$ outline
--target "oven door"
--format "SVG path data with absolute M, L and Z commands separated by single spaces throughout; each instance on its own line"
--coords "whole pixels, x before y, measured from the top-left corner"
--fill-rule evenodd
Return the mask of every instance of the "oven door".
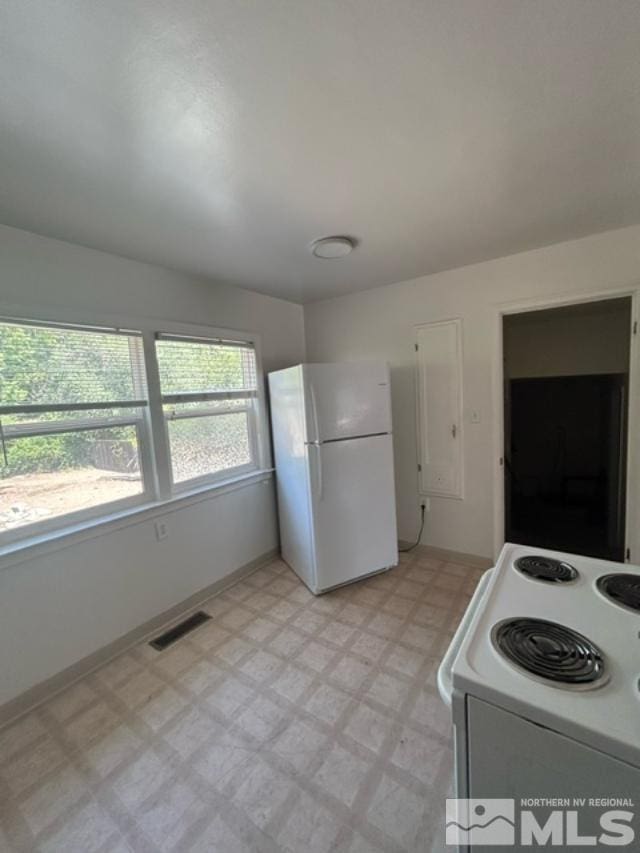
M 455 830 L 459 850 L 483 853 L 505 850 L 526 852 L 543 846 L 569 853 L 579 853 L 591 849 L 605 850 L 613 846 L 623 850 L 637 850 L 640 837 L 640 816 L 636 807 L 621 805 L 625 802 L 636 803 L 640 789 L 640 769 L 571 738 L 472 696 L 467 696 L 467 748 L 465 765 L 468 776 L 462 797 L 470 798 L 463 803 L 476 804 L 477 813 L 464 815 L 455 823 L 469 830 Z M 601 824 L 601 815 L 611 810 L 617 814 L 624 831 Z
M 476 612 L 481 605 L 488 585 L 492 575 L 493 568 L 483 574 L 477 586 L 473 596 L 458 627 L 449 647 L 439 667 L 437 678 L 438 688 L 442 699 L 447 706 L 451 707 L 453 690 L 452 677 L 453 665 L 468 629 Z

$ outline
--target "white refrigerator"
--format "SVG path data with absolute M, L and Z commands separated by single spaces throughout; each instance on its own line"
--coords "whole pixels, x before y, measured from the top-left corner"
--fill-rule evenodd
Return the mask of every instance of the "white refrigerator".
M 269 374 L 270 398 L 278 498 L 282 556 L 315 595 L 395 565 L 398 561 L 389 372 L 386 363 L 353 363 L 303 364 Z

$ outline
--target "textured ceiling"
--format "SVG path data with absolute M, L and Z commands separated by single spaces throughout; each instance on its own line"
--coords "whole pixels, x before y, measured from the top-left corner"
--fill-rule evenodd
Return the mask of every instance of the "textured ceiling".
M 417 276 L 640 221 L 640 3 L 631 0 L 199 0 L 6 0 L 0 11 L 0 222 L 51 236 L 196 273 L 302 302 Z M 312 239 L 341 232 L 356 237 L 360 245 L 350 257 L 337 261 L 317 261 L 307 250 Z

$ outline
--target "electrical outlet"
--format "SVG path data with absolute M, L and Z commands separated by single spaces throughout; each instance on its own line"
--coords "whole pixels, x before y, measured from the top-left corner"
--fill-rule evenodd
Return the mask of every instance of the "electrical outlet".
M 166 521 L 162 520 L 157 520 L 154 524 L 155 530 L 156 540 L 159 541 L 166 539 L 168 536 L 168 530 Z

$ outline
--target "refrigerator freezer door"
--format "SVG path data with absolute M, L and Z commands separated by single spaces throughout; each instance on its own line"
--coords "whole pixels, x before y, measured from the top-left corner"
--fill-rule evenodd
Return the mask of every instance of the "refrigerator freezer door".
M 312 497 L 316 553 L 316 593 L 397 564 L 398 560 L 392 442 L 390 434 L 309 446 L 308 451 Z
M 391 414 L 389 372 L 386 363 L 364 362 L 358 363 L 315 364 L 304 365 L 307 442 L 321 442 L 391 432 Z

